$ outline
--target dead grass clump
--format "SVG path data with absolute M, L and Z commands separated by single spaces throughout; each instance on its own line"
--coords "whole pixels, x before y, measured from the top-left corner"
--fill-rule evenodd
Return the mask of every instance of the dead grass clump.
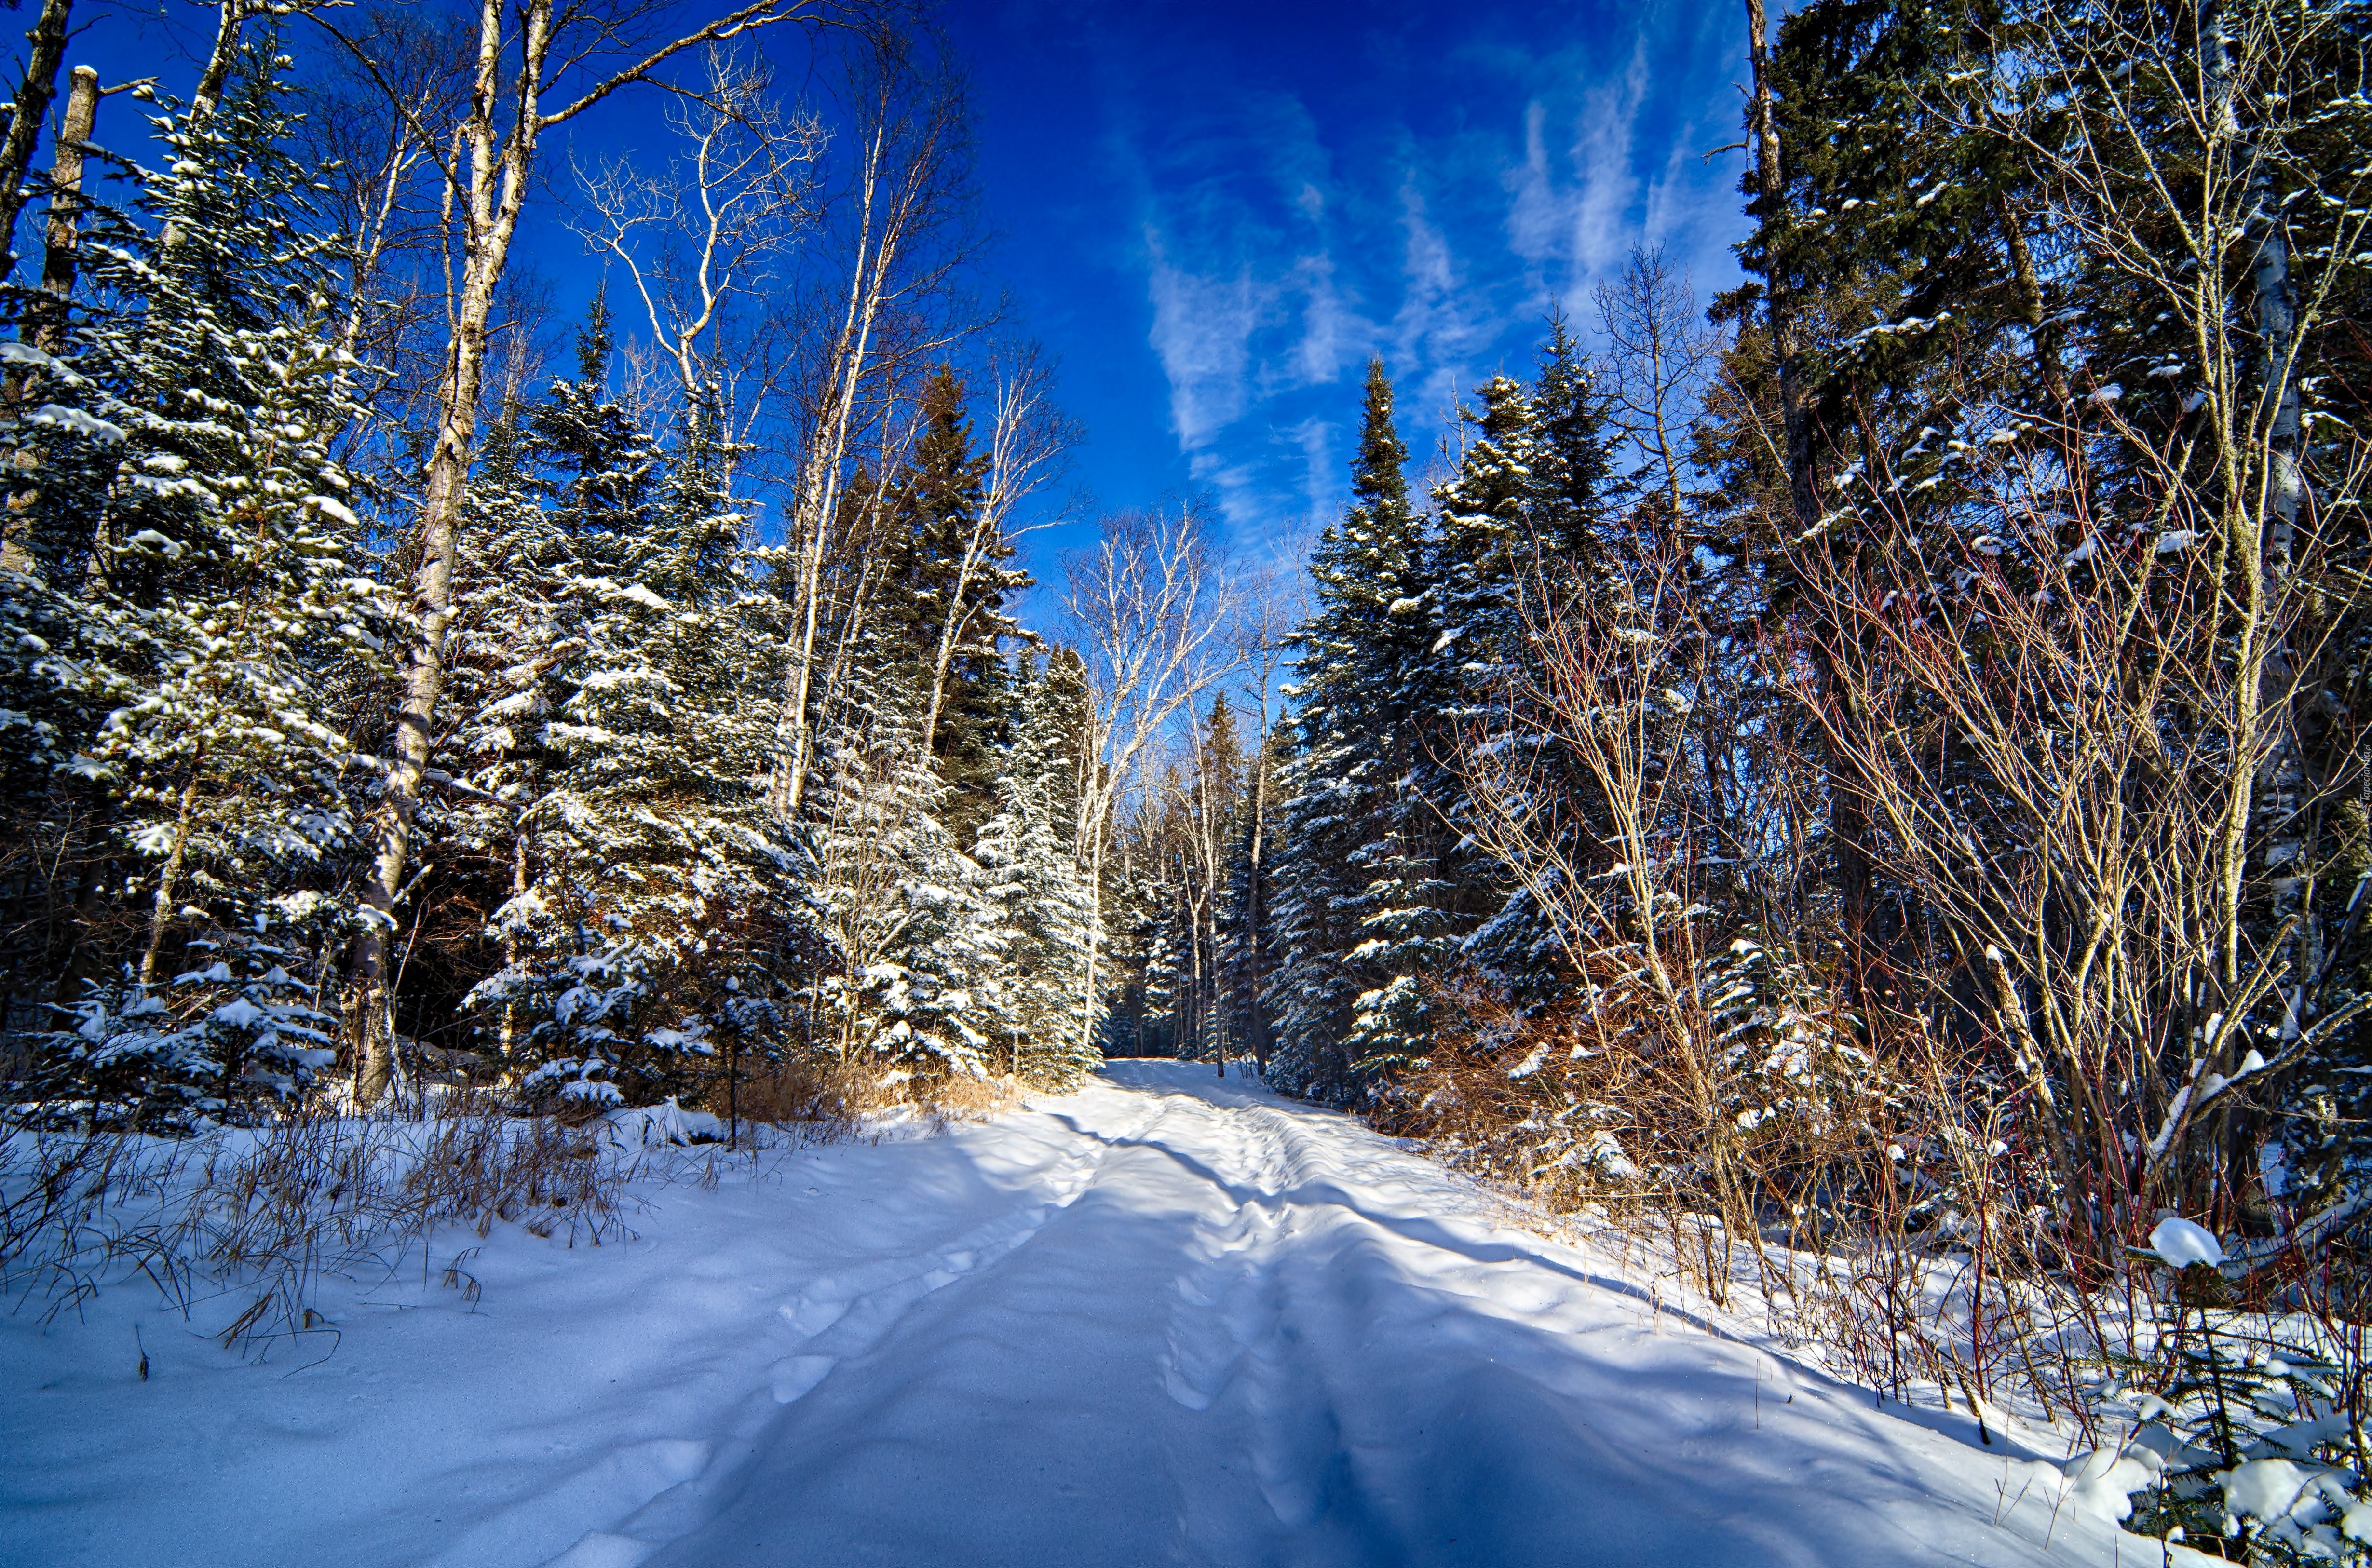
M 795 1060 L 777 1063 L 739 1081 L 730 1098 L 722 1083 L 710 1092 L 701 1108 L 721 1118 L 736 1113 L 742 1121 L 820 1132 L 828 1138 L 845 1132 L 876 1098 L 866 1075 L 847 1065 L 825 1062 Z
M 334 1332 L 314 1306 L 323 1276 L 395 1267 L 440 1225 L 459 1223 L 485 1237 L 497 1220 L 518 1223 L 537 1236 L 598 1244 L 622 1233 L 619 1200 L 632 1170 L 587 1135 L 542 1119 L 517 1119 L 486 1110 L 415 1123 L 297 1112 L 252 1129 L 227 1129 L 182 1141 L 110 1134 L 70 1138 L 17 1133 L 0 1142 L 0 1193 L 10 1219 L 0 1287 L 45 1301 L 45 1319 L 76 1309 L 108 1282 L 143 1275 L 187 1316 L 226 1297 L 240 1304 L 217 1336 L 228 1347 L 255 1350 Z
M 513 1119 L 482 1116 L 456 1120 L 438 1130 L 402 1181 L 404 1195 L 422 1210 L 424 1224 L 451 1221 L 471 1224 L 483 1238 L 496 1221 L 518 1223 L 537 1236 L 552 1237 L 565 1230 L 570 1246 L 581 1238 L 595 1246 L 619 1232 L 618 1201 L 627 1170 L 605 1156 L 593 1137 L 545 1119 Z
M 958 1074 L 929 1078 L 886 1074 L 855 1063 L 811 1060 L 782 1062 L 740 1081 L 731 1102 L 722 1085 L 711 1091 L 701 1108 L 721 1118 L 737 1111 L 743 1122 L 798 1129 L 803 1136 L 837 1137 L 852 1133 L 867 1116 L 900 1111 L 919 1113 L 941 1128 L 955 1123 L 983 1121 L 1019 1103 L 1023 1086 L 1004 1074 L 977 1078 Z
M 1020 1104 L 1023 1086 L 1014 1078 L 997 1074 L 984 1077 L 951 1076 L 928 1086 L 926 1108 L 943 1121 L 980 1123 Z

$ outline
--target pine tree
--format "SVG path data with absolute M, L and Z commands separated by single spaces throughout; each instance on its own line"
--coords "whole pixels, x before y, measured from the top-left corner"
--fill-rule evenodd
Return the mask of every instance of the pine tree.
M 1009 1045 L 1013 1026 L 1005 983 L 1005 951 L 1012 939 L 995 879 L 959 849 L 940 816 L 948 792 L 922 743 L 913 689 L 887 682 L 855 688 L 842 703 L 830 734 L 825 772 L 810 810 L 822 926 L 834 949 L 831 971 L 819 980 L 811 998 L 839 1059 L 874 1070 L 882 1087 L 985 1074 L 1000 1042 Z
M 1408 787 L 1424 754 L 1421 691 L 1411 679 L 1425 667 L 1434 585 L 1426 579 L 1427 541 L 1409 501 L 1403 470 L 1407 455 L 1394 427 L 1390 385 L 1378 360 L 1369 366 L 1360 451 L 1353 465 L 1353 503 L 1326 532 L 1312 561 L 1318 608 L 1296 638 L 1301 668 L 1289 694 L 1299 698 L 1294 754 L 1284 769 L 1275 922 L 1281 958 L 1269 1006 L 1278 1030 L 1274 1081 L 1297 1092 L 1338 1098 L 1351 1093 L 1357 1075 L 1345 1046 L 1363 994 L 1389 986 L 1398 962 L 1415 960 L 1425 939 L 1430 877 L 1424 865 L 1422 802 Z
M 1605 394 L 1599 389 L 1597 373 L 1572 335 L 1562 311 L 1550 316 L 1550 333 L 1541 354 L 1541 368 L 1530 397 L 1533 431 L 1525 511 L 1530 542 L 1555 582 L 1603 569 L 1610 548 L 1606 535 L 1607 491 L 1613 473 L 1613 437 L 1605 414 Z
M 18 743 L 7 772 L 29 786 L 42 772 L 95 786 L 140 893 L 142 939 L 115 979 L 67 1002 L 80 1009 L 78 1029 L 58 1038 L 59 1067 L 94 1098 L 92 1113 L 169 1126 L 291 1094 L 331 1060 L 327 1018 L 312 1004 L 321 949 L 354 907 L 346 883 L 365 781 L 342 726 L 335 669 L 373 663 L 387 621 L 363 546 L 356 485 L 332 454 L 354 412 L 331 324 L 338 313 L 328 244 L 304 224 L 314 187 L 290 157 L 274 37 L 247 50 L 225 102 L 202 122 L 168 113 L 155 122 L 171 164 L 162 172 L 135 168 L 136 210 L 98 213 L 99 244 L 86 244 L 91 294 L 108 304 L 66 323 L 57 355 L 9 344 L 22 403 L 47 397 L 15 423 L 16 467 L 32 475 L 5 610 L 19 661 L 7 671 Z
M 472 499 L 483 530 L 471 550 L 456 668 L 496 678 L 463 738 L 477 789 L 511 806 L 508 893 L 487 927 L 504 963 L 473 990 L 503 1063 L 529 1092 L 604 1101 L 689 1091 L 713 1075 L 718 1031 L 743 1028 L 782 981 L 768 948 L 793 906 L 796 856 L 760 806 L 769 737 L 750 696 L 767 664 L 741 622 L 736 555 L 743 519 L 725 491 L 712 409 L 694 400 L 673 453 L 665 455 L 604 392 L 610 348 L 606 311 L 598 299 L 578 343 L 578 377 L 556 382 L 541 404 L 496 428 Z
M 983 829 L 973 852 L 1010 935 L 1001 965 L 1011 1014 L 1007 1065 L 1025 1079 L 1054 1087 L 1069 1086 L 1097 1064 L 1077 1027 L 1084 1004 L 1089 927 L 1096 911 L 1062 810 L 1064 790 L 1075 786 L 1075 738 L 1065 733 L 1064 694 L 1052 664 L 1044 676 L 1026 685 L 998 792 L 998 812 Z
M 1556 613 L 1576 598 L 1627 600 L 1647 547 L 1617 520 L 1626 515 L 1614 497 L 1613 442 L 1597 375 L 1559 313 L 1552 316 L 1529 402 L 1530 419 L 1519 540 L 1504 572 L 1524 575 L 1534 614 Z M 1452 871 L 1466 887 L 1458 948 L 1461 961 L 1478 970 L 1505 998 L 1528 1010 L 1549 1005 L 1565 995 L 1563 947 L 1548 913 L 1525 887 L 1506 889 L 1471 866 Z M 1487 744 L 1493 735 L 1538 727 L 1521 695 L 1532 672 L 1530 659 L 1519 651 L 1513 668 L 1504 670 L 1496 697 L 1468 716 L 1469 744 Z M 1468 454 L 1455 487 L 1461 505 L 1472 510 L 1476 494 L 1491 497 L 1482 506 L 1506 516 L 1505 478 L 1483 450 L 1493 444 L 1487 430 Z M 1570 796 L 1588 791 L 1585 769 L 1554 748 L 1534 748 L 1541 785 Z
M 892 483 L 890 544 L 875 622 L 886 672 L 920 692 L 927 743 L 948 785 L 948 825 L 966 835 L 993 809 L 1000 751 L 1009 738 L 1014 700 L 1001 643 L 1022 635 L 1007 607 L 1010 597 L 1031 586 L 1029 575 L 1007 564 L 1016 552 L 982 516 L 988 455 L 974 453 L 962 384 L 944 366 L 926 382 L 922 400 L 923 424 L 913 458 Z
M 1492 377 L 1478 389 L 1482 408 L 1460 414 L 1474 428 L 1454 476 L 1435 494 L 1440 528 L 1428 568 L 1436 585 L 1432 607 L 1434 637 L 1421 669 L 1424 691 L 1461 723 L 1482 717 L 1503 697 L 1524 644 L 1527 574 L 1540 562 L 1542 543 L 1532 528 L 1540 435 L 1532 400 L 1522 384 L 1504 376 Z

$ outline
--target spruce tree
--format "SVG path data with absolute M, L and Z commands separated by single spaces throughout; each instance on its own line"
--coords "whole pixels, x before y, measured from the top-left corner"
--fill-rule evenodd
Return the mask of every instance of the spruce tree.
M 752 690 L 769 667 L 742 621 L 736 557 L 743 518 L 726 492 L 712 410 L 695 399 L 671 453 L 664 454 L 607 393 L 608 314 L 598 299 L 578 342 L 578 377 L 556 382 L 538 406 L 496 426 L 471 499 L 480 525 L 459 596 L 466 615 L 455 643 L 460 692 L 483 681 L 487 698 L 462 733 L 477 789 L 511 806 L 507 894 L 486 928 L 504 962 L 471 993 L 505 1066 L 529 1094 L 602 1101 L 690 1091 L 714 1075 L 719 1031 L 746 1028 L 750 1011 L 781 988 L 766 934 L 783 935 L 797 858 L 761 807 L 768 737 Z
M 1002 644 L 1022 634 L 1008 608 L 1009 598 L 1030 586 L 1029 574 L 1009 566 L 1015 550 L 982 516 L 989 456 L 974 452 L 962 385 L 952 370 L 943 366 L 924 384 L 921 430 L 911 462 L 891 482 L 891 533 L 875 621 L 885 672 L 918 691 L 926 739 L 948 787 L 948 821 L 959 834 L 969 834 L 994 808 L 1000 751 L 1009 738 L 1014 703 Z
M 1554 582 L 1599 570 L 1606 557 L 1606 493 L 1613 474 L 1613 443 L 1596 372 L 1560 311 L 1552 314 L 1531 398 L 1533 435 L 1529 463 L 1529 489 L 1525 508 L 1530 540 Z
M 939 815 L 948 793 L 922 743 L 913 691 L 892 682 L 861 685 L 842 703 L 830 732 L 825 772 L 809 807 L 822 928 L 834 949 L 831 969 L 814 986 L 811 1000 L 839 1059 L 867 1069 L 883 1088 L 985 1074 L 1013 1031 L 1005 978 L 1005 952 L 1012 939 L 995 878 L 959 850 Z
M 85 794 L 106 818 L 136 900 L 138 938 L 116 967 L 76 964 L 90 990 L 60 1000 L 78 1010 L 75 1029 L 55 1038 L 54 1067 L 89 1097 L 89 1114 L 157 1126 L 225 1115 L 290 1094 L 330 1061 L 330 1020 L 312 1005 L 323 950 L 354 908 L 348 880 L 367 779 L 344 734 L 340 671 L 373 663 L 388 622 L 365 550 L 357 485 L 333 454 L 354 413 L 332 325 L 339 312 L 330 244 L 306 222 L 316 187 L 290 157 L 275 37 L 245 51 L 223 104 L 203 121 L 168 112 L 154 122 L 169 168 L 125 166 L 137 192 L 134 210 L 99 209 L 87 254 L 91 295 L 106 303 L 66 322 L 55 354 L 13 343 L 18 415 L 10 433 L 15 468 L 26 473 L 6 592 L 12 783 Z
M 1066 733 L 1065 694 L 1052 663 L 1045 676 L 1026 682 L 998 789 L 998 812 L 983 827 L 974 852 L 1010 936 L 1000 963 L 1009 1008 L 1009 1037 L 1005 1064 L 1028 1080 L 1053 1087 L 1070 1086 L 1097 1063 L 1079 1031 L 1094 901 L 1076 854 L 1063 804 L 1065 789 L 1074 787 L 1076 738 Z
M 1414 962 L 1429 935 L 1430 877 L 1424 863 L 1422 802 L 1407 787 L 1424 752 L 1419 691 L 1411 679 L 1425 667 L 1435 587 L 1426 577 L 1427 541 L 1409 500 L 1389 382 L 1379 360 L 1368 366 L 1360 450 L 1353 464 L 1353 503 L 1322 537 L 1312 563 L 1318 607 L 1299 633 L 1295 752 L 1284 769 L 1275 922 L 1282 958 L 1269 1004 L 1279 1030 L 1274 1080 L 1297 1092 L 1339 1098 L 1351 1093 L 1358 1075 L 1346 1046 L 1363 994 L 1389 986 L 1400 962 Z

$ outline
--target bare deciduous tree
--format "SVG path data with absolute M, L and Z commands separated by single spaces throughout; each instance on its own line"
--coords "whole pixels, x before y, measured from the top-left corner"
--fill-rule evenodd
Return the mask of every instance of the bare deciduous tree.
M 1645 466 L 1638 482 L 1659 489 L 1667 517 L 1677 519 L 1683 515 L 1681 475 L 1687 470 L 1686 437 L 1701 406 L 1704 381 L 1721 349 L 1720 340 L 1704 326 L 1686 279 L 1673 275 L 1661 246 L 1634 246 L 1616 281 L 1597 286 L 1594 296 L 1613 368 L 1610 409 L 1613 425 L 1645 455 Z
M 1092 1041 L 1098 1016 L 1098 966 L 1102 934 L 1103 875 L 1119 807 L 1154 748 L 1207 691 L 1227 679 L 1237 656 L 1227 638 L 1236 593 L 1232 573 L 1209 540 L 1202 514 L 1191 505 L 1169 510 L 1117 514 L 1106 519 L 1099 543 L 1069 563 L 1063 607 L 1086 656 L 1093 730 L 1087 740 L 1075 843 L 1089 879 L 1094 908 L 1080 1024 L 1082 1041 Z
M 831 638 L 826 568 L 833 554 L 842 497 L 851 480 L 855 442 L 869 422 L 867 401 L 897 388 L 918 356 L 944 344 L 926 329 L 890 348 L 900 315 L 917 319 L 962 259 L 955 233 L 963 201 L 964 116 L 960 84 L 907 37 L 883 31 L 868 35 L 855 65 L 851 109 L 855 165 L 848 190 L 837 198 L 843 229 L 834 238 L 845 268 L 832 308 L 833 327 L 819 355 L 805 397 L 789 526 L 793 643 L 783 707 L 781 754 L 773 788 L 774 810 L 786 819 L 798 811 L 813 761 L 818 711 L 830 695 L 820 684 L 822 651 Z
M 615 156 L 576 171 L 580 206 L 574 225 L 591 250 L 620 262 L 641 305 L 652 343 L 669 366 L 680 399 L 714 394 L 726 430 L 737 442 L 747 438 L 770 377 L 765 360 L 724 353 L 727 318 L 778 279 L 778 272 L 817 223 L 817 168 L 830 136 L 815 113 L 784 107 L 775 97 L 773 67 L 765 59 L 715 47 L 707 52 L 705 84 L 680 94 L 669 106 L 667 121 L 681 150 L 660 168 Z M 744 379 L 759 382 L 748 396 L 741 395 Z

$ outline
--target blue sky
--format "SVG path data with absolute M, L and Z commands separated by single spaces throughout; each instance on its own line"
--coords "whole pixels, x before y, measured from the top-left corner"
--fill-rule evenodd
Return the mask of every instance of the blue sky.
M 1024 324 L 1061 357 L 1063 400 L 1088 434 L 1075 476 L 1099 504 L 1125 506 L 1197 490 L 1216 502 L 1239 546 L 1255 550 L 1342 504 L 1366 356 L 1380 353 L 1398 384 L 1404 435 L 1422 461 L 1440 438 L 1454 397 L 1496 369 L 1529 375 L 1544 313 L 1558 297 L 1586 329 L 1591 288 L 1641 237 L 1661 240 L 1703 295 L 1734 282 L 1740 154 L 1701 155 L 1737 138 L 1745 69 L 1743 9 L 1731 5 L 1634 7 L 1492 0 L 1378 0 L 1366 5 L 1238 0 L 974 0 L 948 13 L 953 34 L 972 64 L 985 214 L 1002 237 L 989 268 L 1015 292 Z
M 1488 0 L 953 0 L 940 13 L 972 75 L 983 218 L 998 238 L 983 257 L 981 287 L 1011 291 L 1018 326 L 1060 359 L 1060 400 L 1087 435 L 1072 470 L 1074 517 L 1201 494 L 1215 501 L 1237 546 L 1254 553 L 1293 541 L 1342 504 L 1366 356 L 1381 354 L 1398 384 L 1403 433 L 1423 469 L 1460 392 L 1497 369 L 1529 375 L 1545 312 L 1557 298 L 1590 336 L 1590 288 L 1641 238 L 1661 240 L 1703 296 L 1734 282 L 1740 154 L 1702 155 L 1737 138 L 1745 71 L 1742 8 L 1730 4 L 1627 6 Z M 168 90 L 186 93 L 213 7 L 138 0 L 120 9 L 85 6 L 95 26 L 69 53 L 113 76 L 161 72 Z M 519 255 L 558 284 L 562 309 L 580 311 L 599 272 L 546 207 L 531 214 Z M 622 102 L 570 134 L 614 145 L 655 122 L 648 105 Z M 1076 522 L 1029 540 L 1041 576 L 1086 528 Z M 128 144 L 139 106 L 110 100 L 99 138 Z

